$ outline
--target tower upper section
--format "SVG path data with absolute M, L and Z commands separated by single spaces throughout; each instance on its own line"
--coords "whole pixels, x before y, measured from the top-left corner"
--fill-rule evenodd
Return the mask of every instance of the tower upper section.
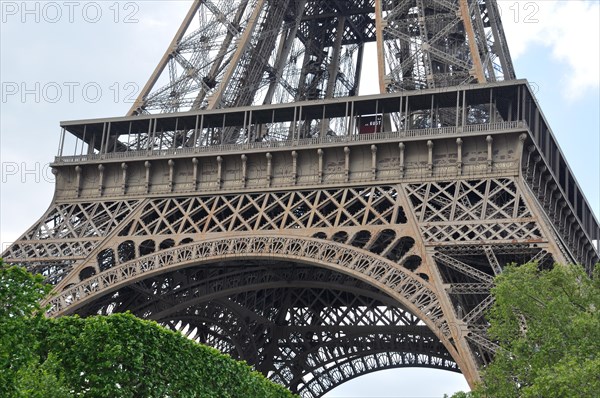
M 380 93 L 443 87 L 514 79 L 515 75 L 495 0 L 234 0 L 194 0 L 189 11 L 166 52 L 130 110 L 129 115 L 223 108 L 355 96 L 359 92 L 361 81 L 378 82 Z

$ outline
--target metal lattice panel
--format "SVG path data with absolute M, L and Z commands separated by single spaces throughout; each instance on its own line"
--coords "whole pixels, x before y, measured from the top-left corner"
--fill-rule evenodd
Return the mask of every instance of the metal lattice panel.
M 122 219 L 129 215 L 139 202 L 134 200 L 127 200 L 110 202 L 91 202 L 60 204 L 51 207 L 41 219 L 24 234 L 3 254 L 4 258 L 14 261 L 18 261 L 27 266 L 29 270 L 46 276 L 47 280 L 54 284 L 63 279 L 72 268 L 73 264 L 84 260 L 102 240 L 117 227 Z
M 319 397 L 339 384 L 369 372 L 396 367 L 421 366 L 462 372 L 472 386 L 478 381 L 480 368 L 490 362 L 498 346 L 488 338 L 485 314 L 494 302 L 490 293 L 494 278 L 508 264 L 535 261 L 542 267 L 579 260 L 591 271 L 600 256 L 591 241 L 600 238 L 600 229 L 539 109 L 526 81 L 499 82 L 516 78 L 494 0 L 234 0 L 194 0 L 176 35 L 127 117 L 64 123 L 55 167 L 57 186 L 53 203 L 43 217 L 2 255 L 7 261 L 23 264 L 55 286 L 54 294 L 48 298 L 49 316 L 105 314 L 130 310 L 246 361 L 271 378 L 305 397 Z M 380 95 L 357 98 L 370 45 L 375 52 Z M 63 156 L 66 131 L 75 136 L 74 156 Z
M 129 113 L 170 112 L 192 109 L 210 109 L 265 103 L 277 103 L 358 95 L 365 43 L 376 42 L 381 91 L 410 90 L 458 85 L 466 83 L 514 79 L 514 72 L 495 1 L 473 0 L 408 0 L 397 2 L 378 0 L 329 1 L 317 0 L 271 0 L 203 1 L 195 0 L 169 48 Z
M 446 293 L 458 318 L 464 322 L 468 330 L 467 338 L 478 361 L 484 365 L 490 362 L 498 346 L 488 339 L 486 331 L 488 324 L 484 317 L 486 312 L 493 303 L 493 297 L 489 294 L 493 281 L 493 276 L 501 272 L 503 267 L 508 264 L 519 264 L 536 261 L 543 267 L 553 266 L 554 258 L 545 250 L 525 244 L 517 245 L 504 245 L 472 246 L 468 245 L 451 247 L 447 246 L 436 247 L 433 257 L 442 280 L 446 287 Z
M 408 195 L 426 241 L 440 244 L 445 242 L 449 243 L 478 241 L 511 242 L 516 240 L 541 241 L 543 236 L 535 218 L 525 203 L 517 185 L 512 179 L 480 179 L 443 182 L 436 182 L 408 185 Z
M 338 228 L 401 223 L 405 219 L 402 208 L 397 203 L 397 191 L 391 187 L 366 187 L 364 188 L 263 193 L 240 195 L 180 198 L 154 200 L 146 204 L 139 218 L 135 222 L 123 229 L 122 236 L 186 235 L 231 232 L 265 231 L 285 229 L 328 228 L 334 227 Z
M 182 245 L 135 259 L 107 269 L 86 279 L 72 287 L 68 287 L 60 294 L 49 301 L 52 307 L 49 313 L 57 314 L 72 310 L 92 297 L 96 297 L 116 289 L 132 280 L 145 278 L 188 263 L 208 262 L 237 253 L 246 253 L 250 257 L 266 257 L 275 255 L 296 258 L 299 262 L 308 261 L 322 263 L 338 269 L 342 267 L 356 275 L 363 275 L 384 285 L 392 292 L 406 298 L 414 307 L 417 312 L 427 313 L 426 318 L 435 323 L 439 321 L 442 314 L 434 294 L 430 289 L 427 282 L 407 270 L 403 270 L 391 261 L 374 255 L 364 250 L 318 239 L 264 236 L 264 237 L 230 238 L 216 239 Z
M 215 268 L 210 266 L 191 268 L 147 279 L 110 294 L 78 312 L 83 313 L 107 313 L 129 309 L 136 314 L 159 321 L 195 340 L 208 343 L 233 356 L 247 361 L 274 380 L 285 384 L 304 397 L 316 397 L 347 380 L 372 371 L 389 368 L 423 366 L 458 371 L 458 366 L 435 334 L 414 315 L 370 285 L 338 272 L 288 263 L 234 261 L 224 263 Z
M 387 91 L 419 89 L 457 85 L 474 82 L 494 81 L 498 79 L 514 79 L 514 73 L 508 52 L 503 45 L 505 41 L 497 16 L 496 2 L 432 0 L 391 2 L 383 4 L 383 33 L 385 41 L 385 58 L 388 69 L 385 82 Z

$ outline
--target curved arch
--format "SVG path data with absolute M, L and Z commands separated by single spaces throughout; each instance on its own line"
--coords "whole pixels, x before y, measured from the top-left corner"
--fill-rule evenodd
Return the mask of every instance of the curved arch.
M 421 264 L 422 260 L 419 256 L 415 255 L 411 255 L 403 261 L 403 266 L 411 271 L 415 271 Z
M 404 236 L 397 240 L 393 245 L 389 251 L 387 257 L 396 262 L 402 259 L 410 250 L 415 244 L 415 239 L 409 236 Z
M 143 279 L 177 269 L 231 259 L 280 259 L 332 269 L 352 276 L 380 289 L 396 300 L 423 321 L 441 341 L 454 359 L 458 362 L 460 358 L 455 347 L 450 340 L 450 330 L 435 292 L 431 289 L 428 282 L 413 274 L 404 270 L 398 264 L 362 249 L 330 241 L 305 237 L 264 235 L 251 237 L 243 236 L 212 239 L 166 249 L 113 267 L 89 278 L 47 300 L 50 305 L 49 315 L 56 316 L 72 312 L 87 303 L 101 296 Z
M 146 307 L 155 304 L 162 304 L 162 306 L 156 307 L 159 311 L 151 314 L 150 318 L 159 321 L 169 314 L 174 313 L 185 308 L 212 300 L 227 297 L 237 293 L 258 290 L 273 289 L 289 287 L 290 281 L 281 281 L 263 280 L 239 286 L 225 286 L 227 279 L 232 276 L 229 274 L 224 274 L 220 279 L 211 279 L 211 283 L 201 287 L 204 292 L 202 296 L 195 295 L 187 290 L 177 290 L 177 294 L 186 293 L 186 300 L 179 303 L 172 299 L 169 294 L 164 294 L 154 300 L 144 300 L 143 307 L 131 309 L 133 313 L 143 312 Z M 308 287 L 340 289 L 350 293 L 357 294 L 372 298 L 376 298 L 380 301 L 389 305 L 394 301 L 387 296 L 381 293 L 369 292 L 360 287 L 354 286 L 346 286 L 342 287 L 335 284 L 340 280 L 317 281 L 313 280 L 307 281 L 294 279 L 294 287 Z M 212 288 L 215 285 L 220 287 L 217 289 Z M 252 278 L 252 274 L 248 276 Z
M 382 370 L 405 368 L 425 367 L 454 372 L 461 372 L 458 370 L 449 370 L 448 367 L 441 364 L 427 364 L 413 363 L 411 358 L 406 357 L 407 353 L 394 351 L 375 350 L 364 355 L 346 358 L 343 360 L 328 368 L 324 367 L 320 369 L 319 377 L 315 377 L 298 386 L 296 393 L 305 398 L 317 398 L 348 381 L 364 375 Z M 369 362 L 378 364 L 376 366 L 370 366 Z M 444 361 L 442 357 L 435 360 Z
M 378 333 L 340 338 L 317 344 L 306 351 L 301 351 L 298 356 L 293 356 L 293 362 L 282 361 L 275 369 L 269 369 L 268 378 L 285 385 L 303 398 L 318 397 L 330 390 L 348 381 L 366 374 L 381 370 L 414 367 L 437 369 L 460 373 L 457 363 L 445 353 L 436 354 L 431 348 L 441 344 L 437 338 L 433 341 L 431 332 L 422 333 L 426 326 L 414 327 L 399 333 Z M 232 336 L 232 342 L 238 352 L 241 352 L 240 343 L 236 344 L 236 337 L 246 336 Z M 301 373 L 296 373 L 299 363 L 303 364 Z M 244 340 L 242 347 L 253 342 Z M 185 319 L 194 318 L 184 316 L 177 319 Z M 342 353 L 345 347 L 352 347 Z M 211 319 L 201 318 L 210 323 Z M 249 357 L 239 357 L 248 361 Z M 262 371 L 267 369 L 256 369 Z
M 388 250 L 388 248 L 392 242 L 396 239 L 396 231 L 388 228 L 379 231 L 375 237 L 374 241 L 369 249 L 370 251 L 380 255 Z
M 88 266 L 80 271 L 78 276 L 80 280 L 86 280 L 90 278 L 95 275 L 96 275 L 96 270 L 94 267 Z M 65 290 L 68 290 L 66 287 Z
M 143 256 L 148 255 L 155 252 L 156 250 L 156 243 L 153 239 L 148 239 L 144 241 L 139 245 L 139 250 L 140 256 Z
M 348 243 L 353 246 L 359 248 L 364 248 L 368 244 L 372 237 L 372 233 L 370 231 L 366 230 L 360 230 L 353 235 Z
M 217 324 L 235 334 L 227 337 L 233 344 L 230 348 L 238 352 L 239 358 L 257 366 L 257 370 L 268 374 L 269 378 L 283 384 L 302 397 L 317 397 L 345 382 L 368 373 L 386 369 L 412 367 L 424 367 L 455 372 L 460 372 L 457 364 L 449 355 L 440 342 L 426 326 L 407 326 L 393 331 L 388 327 L 376 333 L 364 330 L 365 334 L 361 333 L 338 337 L 331 340 L 315 342 L 298 351 L 292 349 L 293 353 L 282 357 L 287 350 L 269 354 L 277 358 L 275 367 L 268 363 L 268 368 L 262 367 L 261 359 L 253 356 L 242 356 L 241 347 L 247 347 L 258 339 L 247 340 L 240 332 L 247 329 L 237 327 L 239 318 L 235 320 L 226 319 L 224 324 L 220 315 L 214 319 L 208 318 L 194 310 L 193 315 L 177 314 L 176 319 L 187 320 L 196 326 Z M 307 339 L 303 344 L 294 337 L 294 343 L 302 345 L 307 344 Z M 277 334 L 278 339 L 287 339 L 286 335 Z M 250 349 L 245 355 L 252 354 Z M 215 305 L 222 305 L 220 301 Z M 264 351 L 266 346 L 261 346 Z
M 198 304 L 206 305 L 214 300 L 219 305 L 234 302 L 247 308 L 235 295 L 245 292 L 259 292 L 262 298 L 266 290 L 278 289 L 287 291 L 303 287 L 314 289 L 342 291 L 369 298 L 383 305 L 399 305 L 396 301 L 367 284 L 348 277 L 349 284 L 337 286 L 334 282 L 337 272 L 321 268 L 320 273 L 331 273 L 331 279 L 319 282 L 322 278 L 313 276 L 316 272 L 299 272 L 305 279 L 291 281 L 269 277 L 270 272 L 262 277 L 245 277 L 236 271 L 224 272 L 219 279 L 211 277 L 211 282 L 219 286 L 217 293 L 200 282 L 174 290 L 165 297 L 169 310 L 151 314 L 151 318 L 161 322 L 165 319 L 197 321 L 190 324 L 190 328 L 216 324 L 234 334 L 230 337 L 240 357 L 255 365 L 257 369 L 306 397 L 320 396 L 319 391 L 327 391 L 349 380 L 378 370 L 408 367 L 425 367 L 460 372 L 457 364 L 430 330 L 426 326 L 411 322 L 402 326 L 393 321 L 389 314 L 378 320 L 362 310 L 358 310 L 358 315 L 332 321 L 330 310 L 324 310 L 329 316 L 322 318 L 319 314 L 302 324 L 291 322 L 305 332 L 324 337 L 319 331 L 328 330 L 328 325 L 337 324 L 355 328 L 350 335 L 329 336 L 325 339 L 320 338 L 316 340 L 307 335 L 295 336 L 292 344 L 286 347 L 302 346 L 300 350 L 283 351 L 267 354 L 270 358 L 276 357 L 276 366 L 266 361 L 266 368 L 262 355 L 250 356 L 254 351 L 250 350 L 242 355 L 239 347 L 247 347 L 255 341 L 261 345 L 261 338 L 257 338 L 257 325 L 250 329 L 237 327 L 238 322 L 249 322 L 241 311 L 235 320 L 219 316 L 213 319 L 198 310 Z M 364 300 L 356 306 L 349 302 L 340 305 L 355 308 L 372 308 L 370 302 Z M 263 309 L 271 307 L 272 303 L 267 303 L 265 307 L 258 307 L 257 316 L 264 317 Z M 181 295 L 182 305 L 178 306 L 171 295 Z M 198 289 L 208 296 L 196 296 L 190 289 Z M 286 340 L 288 334 L 277 332 L 278 339 Z M 303 302 L 293 302 L 292 308 L 302 307 Z M 230 284 L 223 283 L 229 277 L 235 281 Z M 363 320 L 371 321 L 370 326 L 365 325 Z M 275 302 L 286 301 L 278 297 Z M 304 291 L 300 296 L 307 298 Z M 360 330 L 357 325 L 361 325 L 365 328 Z M 374 325 L 381 326 L 376 331 Z M 248 341 L 247 336 L 255 336 Z
M 106 248 L 98 253 L 97 258 L 98 267 L 101 272 L 114 267 L 115 263 L 115 256 L 114 252 L 112 248 Z
M 135 243 L 131 240 L 126 240 L 118 245 L 117 254 L 118 252 L 118 262 L 121 263 L 132 260 L 136 257 L 135 248 Z
M 332 240 L 339 243 L 346 243 L 348 239 L 349 236 L 347 232 L 343 230 L 339 230 L 341 231 L 338 231 L 332 235 L 331 240 Z
M 160 242 L 159 246 L 159 250 L 166 250 L 171 248 L 175 246 L 175 242 L 173 239 L 169 238 L 167 238 Z

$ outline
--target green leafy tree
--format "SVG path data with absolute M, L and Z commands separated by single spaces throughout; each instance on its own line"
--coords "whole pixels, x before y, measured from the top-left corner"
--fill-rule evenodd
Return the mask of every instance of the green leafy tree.
M 27 366 L 18 370 L 16 374 L 15 386 L 16 388 L 13 396 L 17 397 L 38 398 L 73 398 L 71 390 L 60 376 L 60 364 L 54 355 L 50 354 L 45 360 L 41 361 L 31 360 Z
M 96 316 L 83 319 L 75 316 L 50 320 L 41 349 L 42 354 L 51 353 L 62 365 L 58 378 L 71 387 L 75 396 L 98 397 L 148 397 L 293 397 L 289 391 L 269 381 L 261 374 L 252 370 L 247 364 L 234 360 L 212 348 L 198 344 L 178 333 L 170 331 L 153 322 L 142 320 L 130 314 L 117 314 L 109 316 Z
M 41 371 L 36 352 L 39 340 L 38 332 L 45 319 L 39 305 L 40 300 L 48 293 L 50 287 L 43 285 L 43 277 L 31 275 L 24 268 L 13 266 L 7 266 L 0 258 L 0 397 L 18 396 L 18 385 L 26 375 L 34 376 L 32 372 Z
M 551 270 L 539 270 L 537 264 L 531 263 L 519 267 L 509 266 L 496 279 L 496 285 L 492 292 L 496 300 L 488 315 L 490 336 L 497 341 L 501 347 L 491 364 L 483 371 L 482 382 L 473 392 L 466 395 L 456 395 L 452 397 L 490 397 L 499 398 L 524 397 L 552 397 L 556 398 L 597 397 L 600 389 L 600 267 L 596 266 L 596 272 L 593 278 L 588 277 L 581 266 L 572 265 L 568 266 L 555 265 Z
M 56 319 L 46 319 L 38 303 L 48 292 L 40 277 L 31 275 L 21 268 L 7 266 L 0 263 L 0 300 L 1 304 L 0 329 L 2 367 L 0 375 L 0 397 L 55 398 L 90 397 L 97 398 L 143 397 L 148 398 L 236 397 L 285 398 L 294 396 L 288 390 L 271 382 L 244 362 L 236 361 L 212 348 L 194 342 L 153 322 L 142 320 L 130 314 L 121 314 L 83 318 L 67 316 Z

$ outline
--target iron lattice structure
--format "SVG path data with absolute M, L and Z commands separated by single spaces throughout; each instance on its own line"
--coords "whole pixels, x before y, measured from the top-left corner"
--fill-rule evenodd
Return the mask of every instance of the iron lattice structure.
M 381 369 L 419 366 L 462 372 L 471 384 L 478 380 L 479 369 L 490 361 L 497 346 L 487 338 L 484 313 L 494 303 L 489 293 L 495 277 L 506 264 L 536 261 L 545 267 L 555 262 L 579 262 L 590 272 L 600 256 L 591 242 L 600 238 L 600 229 L 525 80 L 515 80 L 495 2 L 463 0 L 347 1 L 195 1 L 171 46 L 128 116 L 62 123 L 63 132 L 55 161 L 56 191 L 52 204 L 40 220 L 2 254 L 4 258 L 45 276 L 57 293 L 48 299 L 51 316 L 105 314 L 126 311 L 154 320 L 243 360 L 303 397 L 317 397 L 349 379 Z M 365 49 L 370 41 L 376 47 L 381 95 L 357 97 Z
M 196 0 L 172 42 L 129 114 L 209 109 L 351 96 L 358 95 L 366 45 L 371 42 L 376 43 L 381 92 L 452 86 L 469 83 L 514 79 L 514 72 L 495 1 L 479 0 L 414 0 L 392 1 L 358 0 L 345 1 L 305 0 L 202 1 Z

